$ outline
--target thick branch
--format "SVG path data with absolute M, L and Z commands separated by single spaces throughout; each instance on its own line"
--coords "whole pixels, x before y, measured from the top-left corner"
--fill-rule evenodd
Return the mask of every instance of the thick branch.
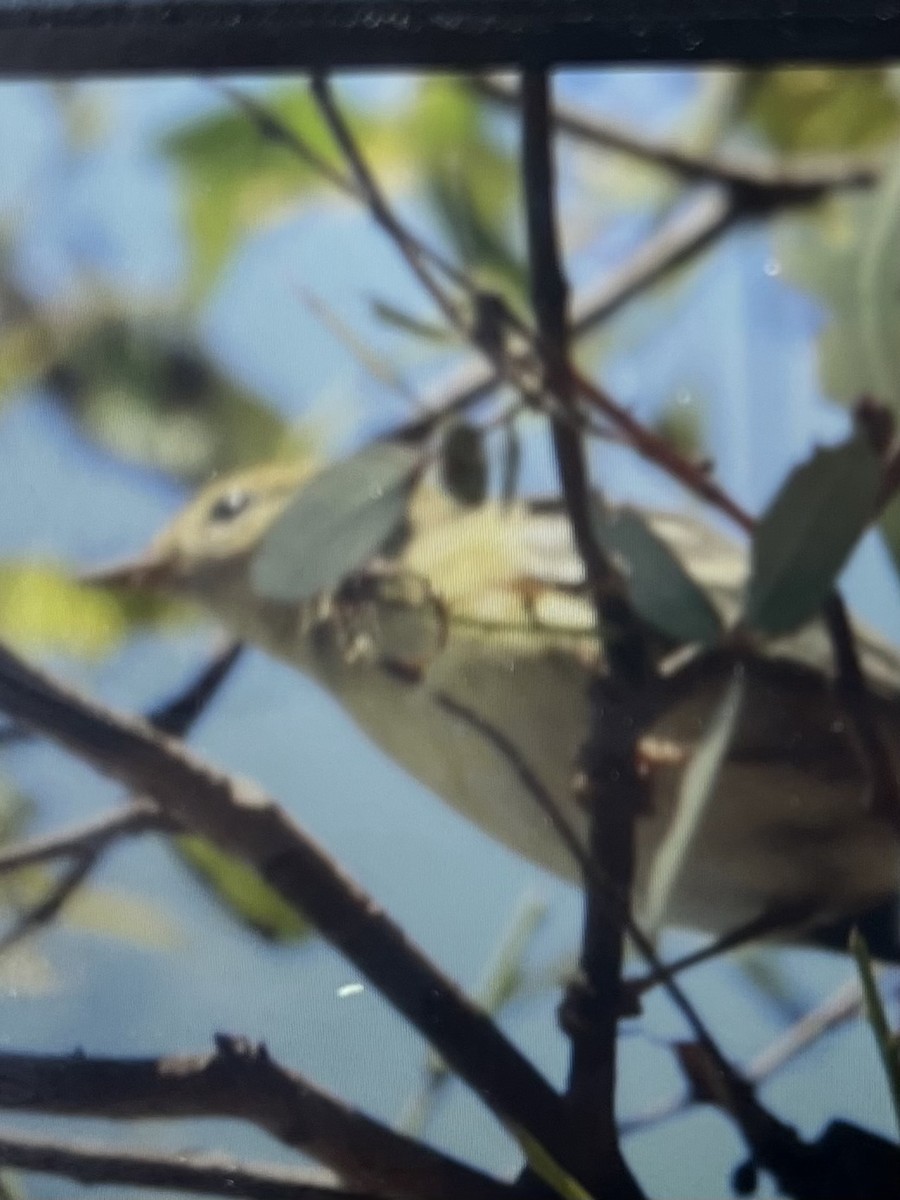
M 39 730 L 135 792 L 154 797 L 165 814 L 253 866 L 386 996 L 441 1053 L 452 1068 L 506 1121 L 530 1131 L 560 1163 L 567 1163 L 572 1142 L 561 1118 L 560 1098 L 483 1013 L 473 1006 L 380 909 L 268 796 L 252 783 L 225 775 L 175 740 L 158 733 L 141 720 L 118 715 L 87 700 L 28 666 L 8 650 L 0 647 L 0 706 L 15 720 Z
M 510 1189 L 459 1162 L 391 1130 L 271 1060 L 263 1046 L 254 1046 L 241 1039 L 219 1036 L 217 1052 L 206 1056 L 185 1056 L 154 1059 L 96 1059 L 79 1054 L 68 1056 L 0 1054 L 0 1108 L 46 1114 L 117 1119 L 232 1118 L 253 1123 L 285 1144 L 325 1164 L 351 1185 L 405 1200 L 457 1200 L 461 1196 L 490 1200 L 503 1200 Z

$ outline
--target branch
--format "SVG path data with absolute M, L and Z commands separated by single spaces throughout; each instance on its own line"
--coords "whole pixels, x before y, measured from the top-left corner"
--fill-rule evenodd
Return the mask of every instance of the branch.
M 146 723 L 99 706 L 33 669 L 7 649 L 0 647 L 0 705 L 14 720 L 37 729 L 137 793 L 154 797 L 163 813 L 254 867 L 281 895 L 317 927 L 441 1053 L 453 1070 L 477 1091 L 492 1110 L 509 1123 L 529 1131 L 564 1166 L 569 1159 L 572 1139 L 562 1120 L 559 1097 L 528 1062 L 382 911 L 271 798 L 250 782 L 228 776 L 173 739 L 155 731 Z
M 615 1121 L 616 1044 L 624 927 L 609 903 L 608 888 L 595 888 L 593 874 L 585 875 L 586 912 L 582 946 L 580 986 L 567 997 L 566 1009 L 572 1052 L 567 1092 L 571 1121 L 584 1152 L 583 1176 L 598 1194 L 637 1198 L 643 1194 L 621 1155 Z M 537 323 L 545 389 L 553 393 L 566 412 L 575 413 L 568 360 L 567 289 L 557 245 L 554 178 L 548 121 L 548 85 L 545 73 L 528 73 L 523 76 L 523 186 L 526 208 L 532 302 Z M 584 752 L 587 782 L 584 798 L 590 817 L 590 858 L 621 897 L 630 895 L 633 860 L 633 820 L 645 795 L 635 765 L 635 728 L 632 723 L 624 740 L 611 711 L 604 712 L 598 691 L 591 685 L 591 727 Z M 551 417 L 551 433 L 569 519 L 596 608 L 598 632 L 606 635 L 608 661 L 613 678 L 628 684 L 643 678 L 646 666 L 644 640 L 611 567 L 592 532 L 590 488 L 580 435 L 563 419 Z M 612 779 L 620 780 L 608 795 L 602 793 Z
M 488 1200 L 503 1200 L 510 1188 L 439 1152 L 397 1133 L 273 1061 L 263 1045 L 254 1046 L 242 1039 L 218 1035 L 216 1053 L 204 1056 L 173 1056 L 155 1059 L 102 1059 L 85 1057 L 81 1052 L 70 1056 L 0 1054 L 0 1107 L 14 1111 L 36 1111 L 43 1114 L 114 1119 L 230 1118 L 251 1122 L 291 1148 L 321 1161 L 353 1186 L 388 1194 L 396 1200 L 458 1200 L 462 1196 Z
M 619 267 L 575 297 L 572 306 L 571 336 L 580 337 L 592 331 L 649 288 L 664 279 L 669 273 L 693 259 L 730 227 L 742 215 L 733 201 L 721 192 L 705 191 L 696 195 L 688 205 L 682 206 Z M 440 424 L 474 406 L 503 382 L 502 376 L 492 364 L 473 358 L 456 369 L 425 402 L 426 414 L 404 423 L 390 433 L 396 438 L 425 436 Z
M 153 804 L 146 801 L 135 801 L 128 809 L 107 814 L 93 821 L 69 830 L 26 841 L 0 852 L 0 875 L 22 867 L 68 857 L 81 858 L 101 851 L 111 842 L 121 837 L 140 835 L 147 832 L 175 832 L 178 828 Z
M 52 1140 L 0 1133 L 0 1165 L 43 1174 L 61 1175 L 87 1185 L 123 1184 L 138 1187 L 171 1189 L 201 1194 L 245 1197 L 249 1200 L 384 1200 L 385 1193 L 350 1192 L 324 1184 L 314 1173 L 297 1170 L 279 1169 L 265 1165 L 236 1165 L 233 1159 L 216 1156 L 186 1156 L 180 1152 L 171 1155 L 115 1149 L 99 1146 L 70 1145 Z
M 872 158 L 843 158 L 828 160 L 815 160 L 797 165 L 762 162 L 744 162 L 714 154 L 703 154 L 680 148 L 668 141 L 651 137 L 637 130 L 603 118 L 581 107 L 556 101 L 550 111 L 550 119 L 555 128 L 577 141 L 621 153 L 664 169 L 686 182 L 718 183 L 745 196 L 754 194 L 780 206 L 792 203 L 808 203 L 833 190 L 873 186 L 883 174 L 879 161 Z M 520 90 L 491 77 L 474 79 L 473 86 L 478 93 L 508 108 L 519 108 Z

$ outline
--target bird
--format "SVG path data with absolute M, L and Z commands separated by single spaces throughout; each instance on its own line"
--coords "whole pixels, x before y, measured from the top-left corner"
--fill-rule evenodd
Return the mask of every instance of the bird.
M 582 868 L 546 810 L 548 802 L 584 847 L 590 822 L 577 786 L 580 756 L 593 720 L 589 688 L 606 670 L 604 648 L 565 506 L 558 497 L 460 502 L 405 450 L 387 451 L 390 483 L 368 488 L 372 456 L 325 469 L 311 459 L 255 466 L 213 479 L 135 557 L 90 574 L 95 585 L 145 589 L 196 602 L 237 637 L 294 666 L 331 693 L 368 737 L 439 798 L 516 853 L 559 876 L 578 883 Z M 835 687 L 828 634 L 820 620 L 740 653 L 709 652 L 649 630 L 655 676 L 666 697 L 636 742 L 648 800 L 635 819 L 634 909 L 639 919 L 649 900 L 661 853 L 677 824 L 680 782 L 739 668 L 743 697 L 713 794 L 698 819 L 667 890 L 661 924 L 698 929 L 719 938 L 768 924 L 792 938 L 841 948 L 853 923 L 860 923 L 875 954 L 899 961 L 900 829 L 872 803 L 867 767 Z M 638 517 L 706 594 L 725 630 L 736 621 L 748 569 L 747 549 L 694 515 L 639 509 Z M 900 654 L 872 631 L 854 622 L 855 639 L 876 723 L 895 769 L 900 766 Z M 388 500 L 402 507 L 403 519 L 389 538 L 376 528 Z

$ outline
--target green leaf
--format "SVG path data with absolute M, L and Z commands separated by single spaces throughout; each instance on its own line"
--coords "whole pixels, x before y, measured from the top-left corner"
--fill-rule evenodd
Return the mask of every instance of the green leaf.
M 855 959 L 862 989 L 866 1014 L 875 1039 L 890 1092 L 896 1123 L 900 1134 L 900 1060 L 897 1049 L 897 1035 L 891 1032 L 881 997 L 879 992 L 867 943 L 858 929 L 851 931 L 849 946 Z
M 294 603 L 331 590 L 375 555 L 404 527 L 409 496 L 423 463 L 421 451 L 394 443 L 375 442 L 346 460 L 321 472 L 305 485 L 277 519 L 251 563 L 251 578 L 258 593 L 267 599 Z
M 721 770 L 730 749 L 744 697 L 744 677 L 742 668 L 737 668 L 720 703 L 681 778 L 672 820 L 654 858 L 642 920 L 652 934 L 664 921 L 667 908 L 693 844 L 704 815 L 713 798 Z
M 113 453 L 129 461 L 168 471 L 196 483 L 212 474 L 274 456 L 285 433 L 284 422 L 269 407 L 231 381 L 177 322 L 103 315 L 71 337 L 45 381 L 51 393 L 82 425 L 88 434 Z
M 469 506 L 481 504 L 487 494 L 489 470 L 482 431 L 467 422 L 459 421 L 451 424 L 445 429 L 442 440 L 440 462 L 442 482 L 450 494 L 461 503 Z
M 444 232 L 459 257 L 483 282 L 503 288 L 510 299 L 524 296 L 527 282 L 523 256 L 510 242 L 509 231 L 517 228 L 515 206 L 518 194 L 517 167 L 513 154 L 502 146 L 493 135 L 485 113 L 491 111 L 464 85 L 449 79 L 432 79 L 423 84 L 396 133 L 421 171 L 424 188 Z
M 748 625 L 765 634 L 778 635 L 790 632 L 811 619 L 822 605 L 854 547 L 875 515 L 875 504 L 880 482 L 880 470 L 877 456 L 863 436 L 857 435 L 837 447 L 818 449 L 808 462 L 793 470 L 756 527 L 751 549 L 751 570 L 747 585 L 744 619 Z
M 175 163 L 181 176 L 184 214 L 191 239 L 193 292 L 197 295 L 207 291 L 243 238 L 250 232 L 288 214 L 325 184 L 315 171 L 296 156 L 282 138 L 267 135 L 252 117 L 231 102 L 222 110 L 165 138 L 161 148 Z M 315 152 L 338 167 L 334 147 L 306 86 L 294 85 L 260 101 L 267 112 L 288 130 L 296 130 Z
M 658 414 L 653 423 L 654 430 L 674 449 L 683 457 L 697 461 L 702 455 L 705 447 L 704 430 L 704 416 L 702 407 L 691 394 L 684 393 L 670 403 Z
M 184 937 L 177 923 L 148 897 L 130 895 L 119 890 L 114 891 L 91 887 L 78 889 L 67 901 L 64 910 L 65 923 L 95 935 L 112 937 L 155 950 L 171 950 L 182 944 Z
M 371 301 L 373 312 L 383 323 L 396 327 L 404 332 L 429 341 L 445 343 L 451 340 L 451 332 L 440 326 L 424 321 L 405 312 L 392 303 L 374 297 Z
M 759 73 L 746 90 L 741 116 L 779 151 L 819 153 L 861 149 L 889 141 L 900 131 L 900 100 L 887 70 L 875 68 L 858 69 L 826 68 L 801 70 L 786 68 Z
M 537 930 L 546 917 L 548 908 L 547 901 L 526 893 L 522 898 L 510 924 L 488 964 L 483 977 L 474 990 L 474 1001 L 490 1016 L 496 1018 L 508 1004 L 518 998 L 525 986 L 522 964 Z M 423 1083 L 407 1105 L 398 1123 L 405 1134 L 419 1138 L 424 1135 L 429 1117 L 442 1091 L 452 1076 L 443 1058 L 432 1049 L 427 1058 Z
M 199 836 L 185 835 L 172 839 L 179 856 L 205 888 L 238 921 L 268 939 L 281 942 L 295 942 L 309 937 L 312 931 L 310 926 L 296 910 L 250 866 Z
M 0 400 L 37 380 L 51 365 L 55 348 L 44 322 L 38 318 L 23 317 L 0 328 Z
M 555 1194 L 565 1200 L 596 1200 L 593 1196 L 570 1174 L 556 1161 L 536 1138 L 523 1128 L 510 1124 L 508 1128 L 522 1150 L 529 1165 L 536 1175 L 553 1190 Z
M 630 600 L 638 614 L 652 626 L 680 643 L 713 644 L 722 632 L 721 620 L 710 599 L 666 543 L 652 531 L 641 514 L 629 508 L 609 509 L 598 502 L 593 507 L 594 531 L 603 548 L 621 570 L 627 582 Z
M 0 562 L 0 637 L 26 649 L 69 654 L 80 658 L 95 659 L 107 653 L 122 641 L 136 625 L 169 626 L 187 618 L 179 605 L 155 597 L 102 590 L 75 582 L 56 564 L 25 562 Z

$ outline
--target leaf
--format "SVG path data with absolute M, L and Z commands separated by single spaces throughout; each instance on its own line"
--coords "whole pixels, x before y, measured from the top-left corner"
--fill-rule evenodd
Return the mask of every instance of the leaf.
M 269 940 L 287 943 L 300 941 L 310 936 L 312 928 L 302 917 L 255 869 L 201 837 L 184 835 L 173 839 L 172 843 L 179 856 L 208 892 L 238 921 Z
M 785 68 L 763 72 L 755 77 L 746 91 L 742 116 L 778 150 L 796 153 L 856 150 L 888 141 L 900 131 L 900 101 L 887 70 L 877 68 L 849 69 L 841 67 L 804 70 Z
M 461 503 L 470 506 L 478 505 L 484 500 L 487 492 L 489 472 L 482 431 L 467 422 L 457 421 L 447 427 L 442 438 L 440 462 L 442 482 L 450 494 Z
M 422 320 L 407 313 L 392 303 L 373 296 L 371 303 L 374 314 L 383 322 L 415 336 L 433 342 L 445 343 L 451 340 L 452 335 L 448 329 Z
M 547 916 L 548 904 L 542 899 L 527 893 L 521 899 L 509 927 L 505 932 L 474 993 L 473 999 L 490 1017 L 496 1018 L 508 1004 L 519 997 L 524 988 L 522 963 L 540 925 Z M 406 1106 L 398 1125 L 407 1136 L 422 1138 L 430 1116 L 442 1091 L 453 1076 L 441 1055 L 432 1049 L 427 1057 L 422 1085 Z
M 93 934 L 113 937 L 135 944 L 158 950 L 170 950 L 179 946 L 184 940 L 178 924 L 147 897 L 130 895 L 124 892 L 91 887 L 78 889 L 67 901 L 64 910 L 65 923 Z
M 247 233 L 289 212 L 326 185 L 311 167 L 299 160 L 282 138 L 267 135 L 255 119 L 231 101 L 224 109 L 166 137 L 161 148 L 175 162 L 181 177 L 184 215 L 191 240 L 193 288 L 195 296 L 202 295 L 214 283 L 221 268 Z M 333 146 L 306 86 L 293 86 L 261 100 L 262 106 L 284 128 L 301 132 L 305 142 L 316 152 L 336 165 Z
M 594 531 L 606 553 L 613 558 L 625 576 L 631 602 L 639 615 L 652 626 L 680 643 L 713 644 L 722 633 L 722 623 L 710 599 L 666 543 L 654 533 L 636 510 L 625 508 L 610 510 L 597 501 L 592 510 Z
M 780 636 L 808 622 L 822 605 L 848 557 L 873 518 L 880 479 L 878 457 L 863 437 L 859 435 L 836 447 L 818 449 L 808 462 L 793 470 L 756 527 L 751 549 L 751 569 L 748 581 L 744 614 L 745 623 L 763 633 Z
M 666 911 L 704 815 L 714 795 L 720 773 L 731 745 L 744 697 L 744 676 L 742 668 L 737 668 L 720 703 L 681 778 L 671 823 L 655 855 L 642 919 L 651 933 L 656 932 L 665 919 Z
M 29 943 L 19 943 L 8 948 L 0 960 L 0 995 L 4 1000 L 33 998 L 59 992 L 62 982 L 49 960 Z
M 528 277 L 521 256 L 510 242 L 509 231 L 516 228 L 514 206 L 517 196 L 517 167 L 512 154 L 493 136 L 484 105 L 465 84 L 449 79 L 431 79 L 422 86 L 397 137 L 402 137 L 409 155 L 419 164 L 424 188 L 446 237 L 468 269 L 477 271 L 482 281 L 503 288 L 510 300 L 524 296 Z
M 136 625 L 168 626 L 186 618 L 179 605 L 150 596 L 103 590 L 75 582 L 57 565 L 46 563 L 22 562 L 0 562 L 0 637 L 24 648 L 63 653 L 86 659 L 95 659 L 107 653 L 123 640 Z
M 302 488 L 277 519 L 251 563 L 251 578 L 258 593 L 267 599 L 295 603 L 332 589 L 379 552 L 404 524 L 409 496 L 423 462 L 421 452 L 408 446 L 377 441 L 346 460 L 323 471 Z
M 863 390 L 900 410 L 900 159 L 891 170 L 886 173 L 871 198 L 870 220 L 864 224 L 858 262 L 858 316 L 862 347 L 868 361 L 871 386 Z
M 594 1200 L 591 1194 L 553 1158 L 541 1143 L 531 1134 L 523 1128 L 513 1125 L 507 1126 L 522 1150 L 529 1165 L 536 1175 L 562 1200 Z
M 75 416 L 91 437 L 111 452 L 127 460 L 172 472 L 195 483 L 205 479 L 211 474 L 274 456 L 285 433 L 284 421 L 265 404 L 230 380 L 174 318 L 170 321 L 117 315 L 102 315 L 67 339 L 68 343 L 44 381 L 54 399 Z
M 900 1133 L 900 1054 L 898 1050 L 897 1035 L 891 1032 L 881 997 L 879 992 L 867 943 L 858 930 L 854 928 L 850 936 L 849 947 L 855 959 L 862 989 L 867 1017 L 874 1036 L 890 1092 L 897 1128 Z

